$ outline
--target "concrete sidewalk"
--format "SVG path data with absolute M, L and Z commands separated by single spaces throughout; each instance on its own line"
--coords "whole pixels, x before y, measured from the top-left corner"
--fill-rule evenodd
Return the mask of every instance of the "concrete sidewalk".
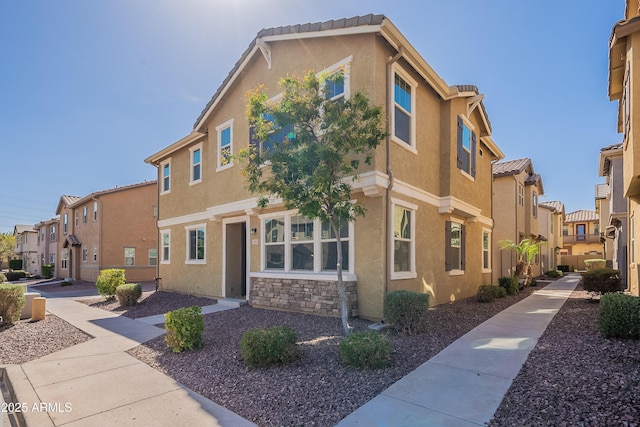
M 126 353 L 127 350 L 163 334 L 164 330 L 143 322 L 127 318 L 63 298 L 47 299 L 47 311 L 59 317 L 94 337 L 86 342 L 21 365 L 10 365 L 5 368 L 5 375 L 18 401 L 27 403 L 28 409 L 23 415 L 27 426 L 95 426 L 110 425 L 133 426 L 171 426 L 182 425 L 205 426 L 255 426 L 251 422 L 190 390 L 158 371 Z
M 479 325 L 408 375 L 404 377 L 341 421 L 338 427 L 369 426 L 417 427 L 422 426 L 471 426 L 486 425 L 500 405 L 513 380 L 518 374 L 527 357 L 550 322 L 580 281 L 580 275 L 569 275 L 552 283 Z

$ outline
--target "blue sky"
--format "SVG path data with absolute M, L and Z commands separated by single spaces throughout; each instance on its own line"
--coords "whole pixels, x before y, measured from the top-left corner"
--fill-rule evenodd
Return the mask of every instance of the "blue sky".
M 485 96 L 485 104 L 493 129 L 493 138 L 509 159 L 531 157 L 535 170 L 542 175 L 545 193 L 541 200 L 563 200 L 568 212 L 594 208 L 594 185 L 604 181 L 598 174 L 598 149 L 622 141 L 616 130 L 616 103 L 607 99 L 608 40 L 614 23 L 624 16 L 624 0 L 557 1 L 472 0 L 329 0 L 317 1 L 285 0 L 22 0 L 0 1 L 0 232 L 12 232 L 14 224 L 32 224 L 53 217 L 61 194 L 85 196 L 93 192 L 155 179 L 155 168 L 144 163 L 145 158 L 188 134 L 202 109 L 260 29 L 376 13 L 386 14 L 447 84 L 475 84 Z

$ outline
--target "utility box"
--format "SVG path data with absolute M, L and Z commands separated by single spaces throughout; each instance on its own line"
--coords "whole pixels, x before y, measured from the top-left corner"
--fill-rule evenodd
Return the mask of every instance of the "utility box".
M 46 298 L 42 297 L 37 297 L 33 299 L 32 306 L 32 315 L 31 320 L 35 321 L 40 320 L 44 320 L 45 318 L 46 302 Z

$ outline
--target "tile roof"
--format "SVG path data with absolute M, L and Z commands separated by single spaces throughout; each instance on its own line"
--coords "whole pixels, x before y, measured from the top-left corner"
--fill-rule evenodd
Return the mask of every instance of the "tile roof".
M 513 175 L 523 172 L 526 169 L 528 165 L 531 165 L 531 160 L 528 158 L 520 158 L 522 159 L 511 160 L 499 162 L 493 164 L 493 177 Z
M 601 183 L 603 184 L 597 184 L 595 187 L 595 198 L 598 199 L 606 199 L 610 194 L 610 188 L 608 184 L 607 184 Z
M 560 213 L 564 213 L 564 206 L 563 202 L 559 201 L 545 201 L 538 203 L 542 206 L 544 206 L 557 211 Z
M 578 222 L 599 221 L 599 216 L 595 211 L 585 210 L 579 210 L 567 214 L 566 217 L 565 222 L 569 223 L 570 222 Z

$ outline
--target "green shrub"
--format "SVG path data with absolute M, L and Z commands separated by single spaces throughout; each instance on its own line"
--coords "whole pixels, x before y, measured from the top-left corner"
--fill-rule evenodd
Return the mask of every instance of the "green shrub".
M 117 287 L 123 284 L 126 282 L 124 269 L 105 269 L 101 270 L 96 282 L 96 286 L 99 293 L 107 298 L 111 298 L 115 295 Z
M 7 281 L 6 277 L 4 273 L 0 272 L 0 284 L 1 284 Z
M 608 338 L 625 338 L 640 339 L 640 297 L 622 294 L 617 294 L 611 293 L 602 296 L 600 300 L 598 324 L 598 328 L 603 335 Z
M 72 282 L 67 280 L 65 280 L 61 282 L 61 286 L 63 287 L 72 285 Z
M 354 332 L 340 342 L 340 353 L 343 360 L 347 365 L 352 366 L 358 369 L 376 369 L 388 365 L 391 359 L 390 350 L 390 343 L 386 337 L 375 331 L 368 331 L 364 332 Z
M 22 270 L 23 268 L 23 263 L 21 259 L 11 259 L 13 260 L 9 260 L 9 269 L 12 270 Z
M 27 275 L 25 271 L 21 270 L 13 270 L 15 271 L 10 271 L 6 273 L 6 280 L 10 282 L 17 281 L 21 279 L 26 278 Z
M 43 265 L 41 269 L 42 276 L 46 279 L 49 279 L 53 277 L 54 267 L 54 265 L 52 264 L 46 264 L 48 265 Z
M 519 279 L 520 278 L 516 277 L 505 276 L 498 278 L 499 286 L 505 289 L 507 295 L 515 295 L 519 292 L 520 288 L 519 283 Z
M 608 268 L 600 268 L 602 269 L 593 270 L 582 273 L 582 283 L 585 291 L 602 293 L 602 294 L 622 291 L 624 288 L 621 282 L 619 270 Z
M 421 332 L 426 325 L 426 318 L 428 313 L 429 301 L 429 294 L 418 293 L 404 290 L 397 290 L 386 294 L 384 300 L 384 313 L 386 322 L 395 328 L 410 335 Z
M 560 278 L 563 276 L 562 271 L 558 270 L 552 270 L 545 272 L 545 276 L 551 278 Z
M 20 316 L 26 301 L 24 294 L 24 287 L 20 285 L 0 284 L 0 317 L 1 319 L 0 324 L 12 324 L 20 319 Z
M 174 353 L 178 353 L 183 351 L 202 348 L 203 344 L 202 335 L 204 328 L 204 317 L 200 306 L 194 306 L 182 308 L 169 312 L 165 314 L 165 328 L 167 332 L 165 336 L 165 341 Z
M 297 359 L 300 353 L 296 344 L 297 338 L 295 331 L 291 328 L 287 326 L 278 326 L 269 328 L 257 328 L 249 330 L 243 334 L 240 342 L 242 358 L 247 365 L 251 368 L 267 367 L 272 365 L 289 363 Z
M 498 298 L 502 298 L 506 297 L 506 292 L 505 288 L 499 286 L 487 285 L 481 285 L 478 290 L 477 297 L 478 302 L 491 302 Z
M 116 290 L 116 296 L 121 307 L 127 307 L 135 305 L 142 294 L 142 287 L 138 284 L 133 283 L 129 283 L 118 286 Z
M 606 264 L 606 260 L 602 259 L 588 259 L 590 260 L 585 260 L 586 271 L 591 271 L 605 268 Z

